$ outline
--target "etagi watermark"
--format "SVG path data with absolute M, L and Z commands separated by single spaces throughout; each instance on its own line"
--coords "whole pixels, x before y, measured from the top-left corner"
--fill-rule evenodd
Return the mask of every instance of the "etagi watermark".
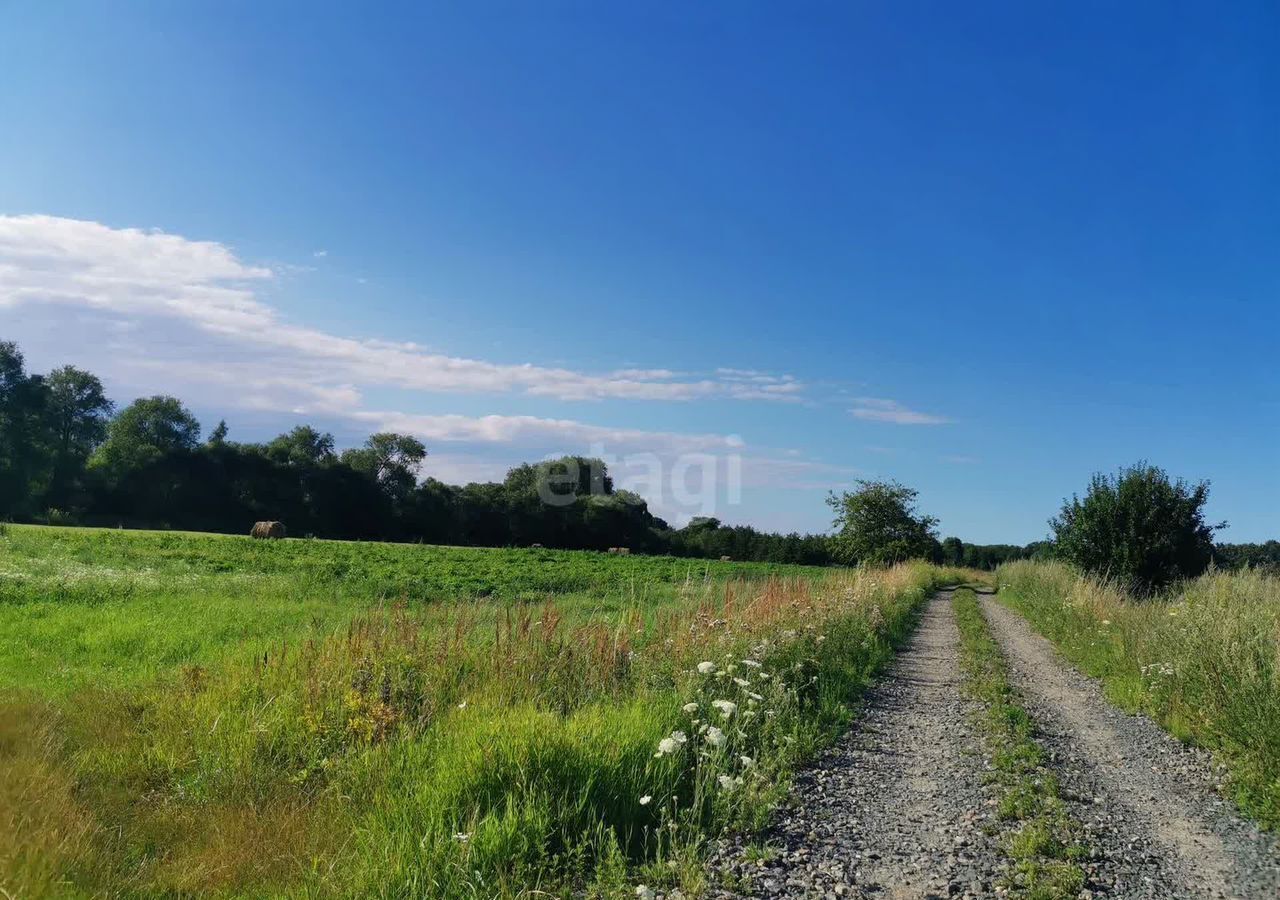
M 722 453 L 696 452 L 663 455 L 646 451 L 618 455 L 609 453 L 603 444 L 597 443 L 582 457 L 549 457 L 541 464 L 542 474 L 536 484 L 541 502 L 551 506 L 570 506 L 582 495 L 602 496 L 623 491 L 634 493 L 645 499 L 651 507 L 677 510 L 688 515 L 715 516 L 721 508 L 739 505 L 742 501 L 743 458 L 735 448 Z M 730 449 L 742 446 L 741 439 L 730 437 L 725 442 Z

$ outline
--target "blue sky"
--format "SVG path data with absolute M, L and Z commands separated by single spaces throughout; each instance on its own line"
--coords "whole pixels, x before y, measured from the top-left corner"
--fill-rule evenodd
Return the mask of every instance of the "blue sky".
M 9 3 L 0 8 L 0 336 L 19 340 L 36 371 L 71 361 L 100 373 L 117 399 L 162 391 L 182 396 L 208 425 L 225 416 L 235 438 L 257 440 L 299 420 L 319 423 L 350 444 L 377 427 L 418 431 L 433 454 L 426 471 L 448 480 L 497 477 L 512 462 L 599 443 L 622 456 L 651 451 L 669 468 L 690 452 L 743 457 L 741 503 L 717 502 L 721 517 L 785 530 L 826 528 L 825 491 L 859 477 L 894 477 L 920 489 L 922 506 L 965 540 L 1022 542 L 1044 536 L 1046 518 L 1095 471 L 1147 458 L 1180 476 L 1213 481 L 1212 516 L 1232 522 L 1229 541 L 1280 537 L 1277 250 L 1280 233 L 1280 13 L 1273 4 L 696 4 L 495 3 L 361 8 L 349 3 Z M 702 511 L 657 495 L 653 505 L 675 519 Z

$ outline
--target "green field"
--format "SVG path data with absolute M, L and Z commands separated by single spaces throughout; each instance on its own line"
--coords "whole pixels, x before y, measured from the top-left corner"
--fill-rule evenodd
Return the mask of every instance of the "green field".
M 208 664 L 229 654 L 242 657 L 266 651 L 274 644 L 324 635 L 370 608 L 404 603 L 420 615 L 468 603 L 481 618 L 513 602 L 539 603 L 554 597 L 560 612 L 572 620 L 636 609 L 648 615 L 687 596 L 691 586 L 713 581 L 774 576 L 817 577 L 824 570 L 805 567 L 530 549 L 468 548 L 311 540 L 266 542 L 220 535 L 10 526 L 0 541 L 0 685 L 32 687 L 44 692 L 65 692 L 90 683 L 128 684 L 183 665 Z
M 0 537 L 0 886 L 14 896 L 358 896 L 411 897 L 633 895 L 638 882 L 699 888 L 703 842 L 725 828 L 757 827 L 786 788 L 790 773 L 849 722 L 851 702 L 909 627 L 919 602 L 950 572 L 922 565 L 866 572 L 535 550 L 496 550 L 298 540 L 271 542 L 209 535 L 10 527 Z

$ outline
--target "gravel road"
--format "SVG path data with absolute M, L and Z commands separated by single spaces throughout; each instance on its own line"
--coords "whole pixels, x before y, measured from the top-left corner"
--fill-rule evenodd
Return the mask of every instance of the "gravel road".
M 941 592 L 927 605 L 918 629 L 877 686 L 869 693 L 865 712 L 847 735 L 796 780 L 793 806 L 781 811 L 764 841 L 779 852 L 764 864 L 746 860 L 740 840 L 721 847 L 712 860 L 713 880 L 736 886 L 711 892 L 714 897 L 875 897 L 879 898 L 982 897 L 993 895 L 1001 858 L 982 827 L 993 816 L 994 791 L 984 783 L 980 742 L 972 727 L 974 703 L 961 695 L 957 629 L 949 592 Z
M 771 829 L 757 841 L 773 849 L 761 862 L 738 838 L 723 842 L 711 855 L 711 896 L 717 898 L 975 898 L 1001 895 L 1004 860 L 992 837 L 995 790 L 985 783 L 982 744 L 972 725 L 976 704 L 962 695 L 957 631 L 949 591 L 931 600 L 913 637 L 866 700 L 866 708 L 850 732 L 796 780 L 791 807 L 780 810 Z M 1017 613 L 984 596 L 984 614 L 1010 665 L 1010 678 L 1036 722 L 1072 816 L 1085 827 L 1091 850 L 1083 898 L 1273 900 L 1280 897 L 1280 843 L 1239 816 L 1216 791 L 1222 777 L 1207 753 L 1182 745 L 1147 718 L 1125 714 L 1106 702 L 1098 683 L 1073 669 Z
M 1128 715 L 1107 703 L 1098 684 L 1062 661 L 1048 641 L 1036 634 L 1019 614 L 984 596 L 984 613 L 1010 664 L 1010 680 L 1022 693 L 1025 706 L 1039 727 L 1074 817 L 1086 827 L 1099 855 L 1090 863 L 1090 888 L 1097 896 L 1130 898 L 1280 898 L 1280 854 L 1275 840 L 1238 816 L 1214 788 L 1221 779 L 1208 754 L 1183 745 L 1145 717 Z

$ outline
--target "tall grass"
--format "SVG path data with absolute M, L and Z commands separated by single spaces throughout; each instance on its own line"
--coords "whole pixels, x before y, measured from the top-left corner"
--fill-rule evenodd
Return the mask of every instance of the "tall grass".
M 124 682 L 82 674 L 69 691 L 37 680 L 0 693 L 0 799 L 14 826 L 0 831 L 0 886 L 15 896 L 137 895 L 471 897 L 633 893 L 637 882 L 698 888 L 703 843 L 722 829 L 761 825 L 795 767 L 848 723 L 851 701 L 890 655 L 943 570 L 915 564 L 881 572 L 849 572 L 733 580 L 686 577 L 651 596 L 641 588 L 598 605 L 576 594 L 529 602 L 371 603 L 314 628 L 255 632 L 242 644 L 222 635 L 223 654 L 203 652 Z M 179 620 L 191 595 L 133 577 L 133 591 L 108 603 L 124 622 L 138 608 L 152 624 L 159 609 Z M 295 594 L 270 581 L 269 604 L 311 615 L 306 594 L 323 582 L 304 580 Z M 199 540 L 187 536 L 181 566 L 200 569 Z M 252 591 L 235 589 L 219 608 L 229 613 L 253 600 Z M 123 545 L 116 554 L 145 569 L 148 553 Z M 44 610 L 27 575 L 21 607 Z M 87 592 L 111 581 L 93 573 L 76 582 Z M 201 576 L 197 583 L 213 603 L 217 590 Z M 20 632 L 24 619 L 11 615 L 6 626 Z
M 1040 632 L 1055 642 L 1066 657 L 1086 672 L 1101 679 L 1110 698 L 1126 709 L 1144 712 L 1180 738 L 1211 748 L 1230 771 L 1228 790 L 1241 809 L 1269 827 L 1280 826 L 1280 578 L 1256 572 L 1210 573 L 1153 599 L 1137 601 L 1105 580 L 1081 575 L 1059 563 L 1023 562 L 1010 563 L 997 570 L 1001 599 L 1023 613 Z

